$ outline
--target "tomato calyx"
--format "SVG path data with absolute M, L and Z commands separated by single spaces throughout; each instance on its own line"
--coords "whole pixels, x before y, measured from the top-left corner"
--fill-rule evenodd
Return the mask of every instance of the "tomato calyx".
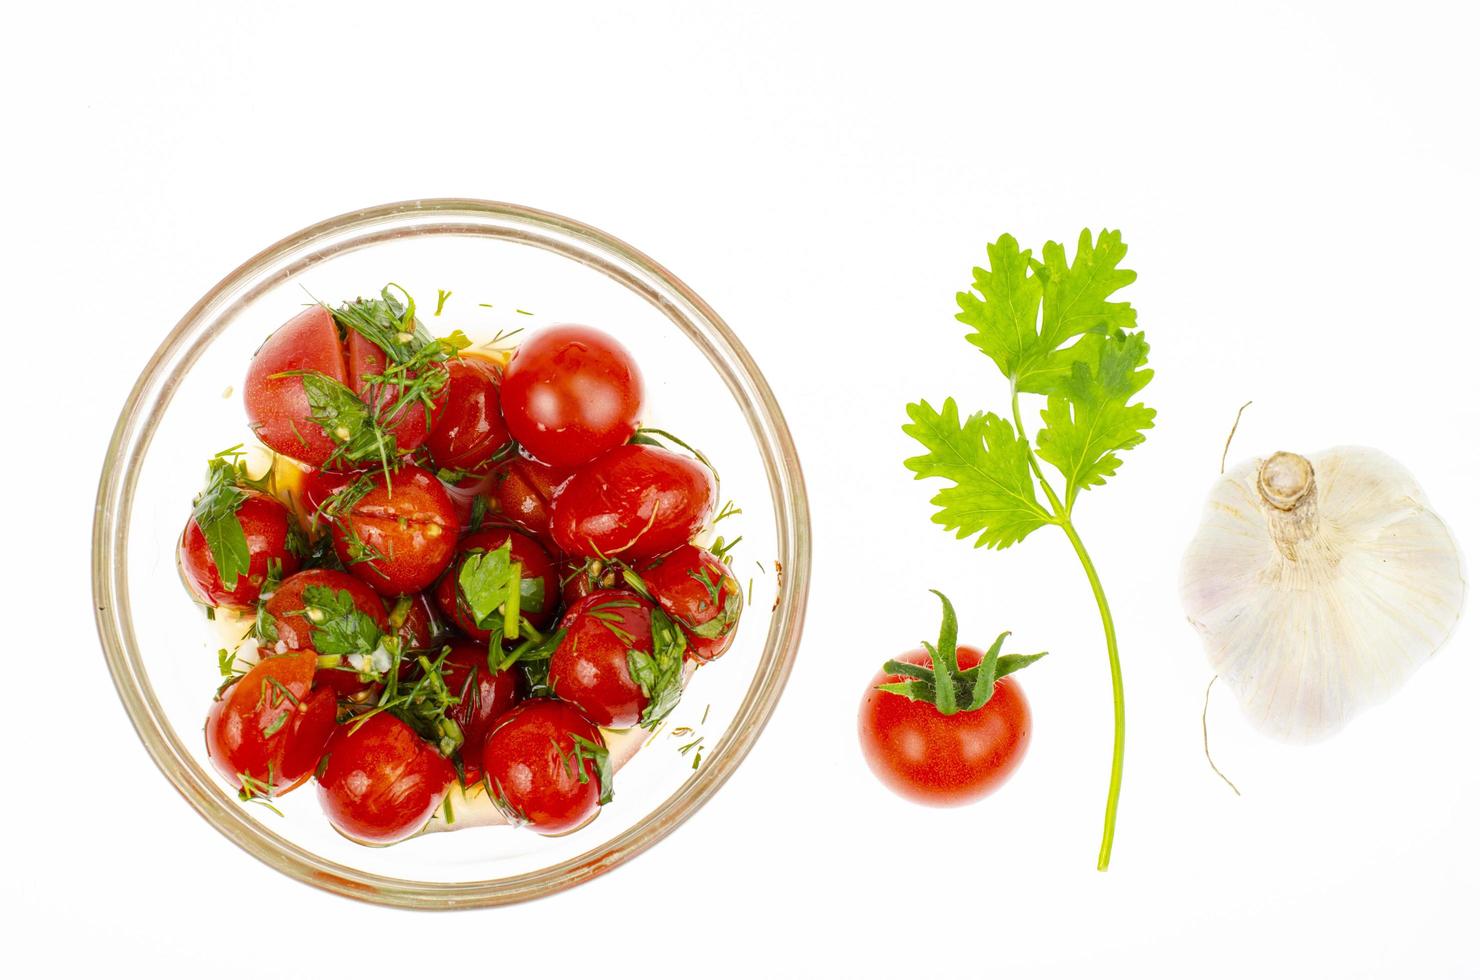
M 948 716 L 961 711 L 979 711 L 991 698 L 999 679 L 1019 670 L 1046 656 L 1046 652 L 1029 655 L 1001 655 L 1000 651 L 1010 632 L 1003 631 L 984 655 L 980 664 L 965 670 L 960 669 L 957 659 L 958 624 L 955 611 L 949 599 L 938 590 L 931 590 L 941 601 L 943 607 L 941 628 L 937 646 L 922 640 L 923 646 L 930 656 L 931 669 L 893 659 L 886 662 L 883 668 L 885 674 L 903 676 L 906 680 L 878 685 L 876 690 L 918 701 L 932 703 L 940 714 Z

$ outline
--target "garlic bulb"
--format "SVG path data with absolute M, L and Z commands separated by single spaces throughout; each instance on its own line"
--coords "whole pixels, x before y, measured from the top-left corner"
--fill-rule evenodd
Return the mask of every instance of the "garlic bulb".
M 1306 457 L 1282 452 L 1234 467 L 1214 485 L 1204 520 L 1183 558 L 1181 596 L 1188 619 L 1202 636 L 1212 668 L 1231 687 L 1251 721 L 1268 734 L 1293 740 L 1315 740 L 1334 733 L 1361 709 L 1385 699 L 1445 642 L 1459 619 L 1465 590 L 1463 562 L 1455 541 L 1410 474 L 1389 456 L 1370 448 L 1340 447 Z

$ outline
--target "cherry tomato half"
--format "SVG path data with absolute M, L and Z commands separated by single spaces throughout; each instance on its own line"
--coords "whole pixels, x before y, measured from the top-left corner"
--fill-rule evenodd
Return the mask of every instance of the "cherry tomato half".
M 309 652 L 266 657 L 219 695 L 208 713 L 205 729 L 207 754 L 227 782 L 253 796 L 269 797 L 287 793 L 313 773 L 334 728 L 336 705 L 333 692 L 322 688 L 310 693 L 315 671 L 315 656 Z
M 573 705 L 553 699 L 527 700 L 500 718 L 487 737 L 483 752 L 483 770 L 498 803 L 514 819 L 545 835 L 557 835 L 581 828 L 597 814 L 603 795 L 601 765 L 589 746 L 604 754 L 605 744 L 600 730 Z
M 562 618 L 560 627 L 567 631 L 549 661 L 549 683 L 556 696 L 577 705 L 590 718 L 602 727 L 629 728 L 637 724 L 650 700 L 629 672 L 628 650 L 652 653 L 652 605 L 633 593 L 617 590 L 596 591 L 572 605 Z
M 529 337 L 516 351 L 504 373 L 501 409 L 510 432 L 532 455 L 551 466 L 579 466 L 626 442 L 635 433 L 643 402 L 643 379 L 635 361 L 619 342 L 601 331 L 576 324 L 545 328 Z
M 255 490 L 244 490 L 245 497 L 234 514 L 245 534 L 250 558 L 247 574 L 237 576 L 235 587 L 229 590 L 225 588 L 210 548 L 199 525 L 193 516 L 189 519 L 179 542 L 177 555 L 179 566 L 189 588 L 198 600 L 208 605 L 237 609 L 250 609 L 258 598 L 272 562 L 279 562 L 283 575 L 292 574 L 300 567 L 300 557 L 287 548 L 293 519 L 285 506 L 273 497 Z
M 1030 739 L 1031 719 L 1025 695 L 1013 676 L 998 679 L 992 696 L 980 709 L 944 715 L 932 703 L 876 690 L 878 684 L 897 682 L 905 678 L 880 672 L 875 676 L 863 698 L 858 717 L 858 731 L 865 758 L 875 775 L 894 792 L 911 801 L 936 806 L 955 806 L 971 803 L 993 792 L 1014 772 L 1025 754 Z M 959 646 L 956 661 L 963 671 L 981 663 L 981 651 Z M 931 662 L 927 652 L 919 649 L 896 659 L 929 668 Z
M 620 557 L 627 560 L 638 560 L 662 554 L 687 543 L 704 524 L 712 511 L 716 489 L 710 470 L 693 459 L 653 446 L 626 444 L 577 471 L 557 492 L 552 502 L 551 529 L 555 541 L 564 554 L 591 557 Z
M 640 575 L 658 605 L 684 630 L 689 652 L 695 659 L 706 662 L 716 659 L 728 649 L 733 640 L 743 604 L 743 592 L 727 565 L 708 550 L 688 543 L 661 557 L 642 569 Z
M 347 569 L 381 594 L 389 597 L 418 591 L 433 583 L 447 566 L 457 546 L 458 518 L 445 489 L 434 475 L 417 466 L 404 465 L 392 473 L 389 490 L 382 475 L 372 473 L 373 487 L 344 514 L 339 515 L 331 527 L 335 549 Z
M 403 840 L 422 829 L 440 804 L 457 776 L 451 763 L 417 735 L 406 723 L 384 711 L 362 719 L 340 725 L 329 742 L 327 765 L 318 780 L 319 803 L 333 826 L 344 835 L 359 842 L 384 845 Z

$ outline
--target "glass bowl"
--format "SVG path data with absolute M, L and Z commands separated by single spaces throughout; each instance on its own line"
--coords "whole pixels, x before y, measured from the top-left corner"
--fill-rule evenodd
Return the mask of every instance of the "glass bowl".
M 672 831 L 713 795 L 743 760 L 775 708 L 797 653 L 807 593 L 810 554 L 807 502 L 796 450 L 774 395 L 736 336 L 709 306 L 660 264 L 603 232 L 569 219 L 509 204 L 472 200 L 423 200 L 369 208 L 316 224 L 262 251 L 216 285 L 178 323 L 149 362 L 123 408 L 103 467 L 94 526 L 93 584 L 101 642 L 120 697 L 144 745 L 169 781 L 206 820 L 247 852 L 293 878 L 342 895 L 391 906 L 443 909 L 497 905 L 548 895 L 594 877 L 634 857 Z M 427 835 L 387 848 L 362 847 L 338 836 L 318 811 L 315 790 L 307 787 L 278 799 L 283 816 L 239 802 L 206 761 L 202 726 L 219 675 L 215 653 L 220 645 L 177 579 L 174 549 L 210 455 L 236 442 L 251 442 L 238 390 L 250 356 L 269 333 L 314 297 L 335 301 L 374 293 L 391 280 L 420 300 L 419 314 L 435 335 L 460 327 L 477 342 L 507 330 L 558 322 L 587 322 L 617 335 L 641 363 L 649 391 L 644 422 L 674 431 L 706 452 L 722 475 L 721 499 L 733 498 L 743 510 L 721 527 L 728 539 L 743 533 L 732 567 L 750 595 L 733 649 L 693 676 L 679 709 L 616 778 L 616 798 L 589 827 L 559 839 L 498 826 Z M 439 289 L 452 291 L 439 316 L 431 312 Z

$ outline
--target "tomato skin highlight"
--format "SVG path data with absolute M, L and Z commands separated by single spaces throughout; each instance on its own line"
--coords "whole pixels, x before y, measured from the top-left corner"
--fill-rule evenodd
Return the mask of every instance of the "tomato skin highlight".
M 329 742 L 327 764 L 317 783 L 320 805 L 333 826 L 344 835 L 359 842 L 383 845 L 406 839 L 422 829 L 443 800 L 456 777 L 454 767 L 401 720 L 383 711 L 359 722 L 351 721 L 337 727 Z
M 278 561 L 285 576 L 297 571 L 301 563 L 299 556 L 288 549 L 289 534 L 294 519 L 285 506 L 273 497 L 255 490 L 244 490 L 246 497 L 235 513 L 246 537 L 250 558 L 247 574 L 238 576 L 235 589 L 225 589 L 213 556 L 199 525 L 193 516 L 188 520 L 177 548 L 177 560 L 186 584 L 198 600 L 208 605 L 240 610 L 251 609 L 258 598 L 272 561 Z
M 1031 737 L 1031 715 L 1020 685 L 1011 676 L 998 679 L 991 699 L 978 711 L 961 711 L 949 716 L 941 714 L 932 703 L 913 701 L 905 697 L 876 690 L 877 685 L 905 679 L 878 671 L 862 699 L 858 719 L 859 738 L 867 764 L 882 783 L 899 795 L 916 803 L 934 806 L 957 806 L 976 802 L 996 790 L 1012 775 L 1024 757 Z M 958 664 L 964 671 L 981 663 L 982 652 L 964 645 L 957 650 Z M 919 649 L 896 659 L 929 668 L 929 654 Z
M 577 768 L 574 762 L 576 744 L 570 736 L 577 735 L 597 745 L 605 746 L 601 731 L 575 706 L 558 700 L 545 698 L 526 701 L 499 718 L 485 741 L 482 763 L 489 784 L 516 817 L 542 835 L 556 835 L 573 831 L 585 825 L 598 813 L 600 794 L 597 763 L 585 757 Z
M 244 774 L 276 796 L 289 791 L 314 770 L 332 728 L 334 708 L 332 693 L 327 692 L 329 728 L 324 728 L 324 698 L 309 698 L 315 671 L 315 658 L 311 651 L 266 657 L 222 693 L 208 712 L 205 731 L 207 753 L 214 766 L 233 787 L 242 788 Z
M 456 550 L 459 519 L 443 485 L 427 470 L 408 464 L 393 472 L 388 490 L 383 476 L 375 475 L 373 488 L 331 526 L 335 550 L 347 569 L 383 596 L 395 596 L 416 592 L 432 584 L 447 566 Z
M 504 372 L 501 407 L 508 430 L 531 455 L 551 466 L 579 466 L 626 442 L 636 431 L 643 401 L 643 378 L 632 355 L 613 337 L 592 328 L 573 324 L 549 327 L 532 335 L 517 349 Z
M 699 661 L 708 662 L 718 658 L 727 650 L 733 641 L 739 617 L 742 598 L 741 588 L 724 562 L 707 550 L 688 543 L 655 560 L 640 571 L 640 575 L 656 602 L 684 631 L 689 654 Z M 720 625 L 706 630 L 720 629 L 717 636 L 706 636 L 695 633 L 695 628 L 706 627 L 718 619 Z
M 497 365 L 485 358 L 465 355 L 451 360 L 445 365 L 449 376 L 444 406 L 426 439 L 426 446 L 433 463 L 440 468 L 465 470 L 472 475 L 480 475 L 490 471 L 492 458 L 509 440 L 509 433 L 503 419 L 500 398 L 500 377 Z
M 689 542 L 705 523 L 712 511 L 716 489 L 710 470 L 693 459 L 652 446 L 628 445 L 619 447 L 575 473 L 559 490 L 552 501 L 551 530 L 556 544 L 565 554 L 589 557 L 620 557 L 626 560 L 639 560 L 663 554 Z
M 250 426 L 264 444 L 277 452 L 315 467 L 322 467 L 334 453 L 337 445 L 314 420 L 301 375 L 279 376 L 285 372 L 315 372 L 348 386 L 344 352 L 333 316 L 324 307 L 313 306 L 293 317 L 269 336 L 250 362 L 243 389 L 243 400 Z
M 579 707 L 594 723 L 607 728 L 629 728 L 637 724 L 650 700 L 630 674 L 627 652 L 630 648 L 649 653 L 653 652 L 651 617 L 653 606 L 635 594 L 619 590 L 599 590 L 576 602 L 561 619 L 561 627 L 568 631 L 552 655 L 549 667 L 549 682 L 556 696 Z M 617 632 L 630 636 L 630 642 Z
M 464 740 L 462 750 L 464 785 L 473 786 L 481 780 L 483 743 L 495 722 L 519 702 L 521 694 L 521 675 L 516 670 L 507 670 L 494 674 L 488 668 L 488 653 L 485 644 L 458 642 L 442 664 L 442 676 L 450 692 L 459 695 L 459 702 L 447 712 L 461 729 Z
M 462 597 L 457 579 L 468 556 L 475 550 L 494 551 L 509 543 L 511 559 L 521 563 L 521 574 L 524 579 L 540 578 L 543 584 L 544 596 L 540 609 L 523 613 L 536 629 L 542 629 L 551 622 L 561 598 L 558 568 L 543 547 L 531 536 L 511 528 L 487 528 L 464 537 L 458 545 L 458 551 L 447 572 L 437 584 L 434 592 L 440 611 L 463 633 L 474 640 L 487 641 L 493 630 L 478 628 Z

